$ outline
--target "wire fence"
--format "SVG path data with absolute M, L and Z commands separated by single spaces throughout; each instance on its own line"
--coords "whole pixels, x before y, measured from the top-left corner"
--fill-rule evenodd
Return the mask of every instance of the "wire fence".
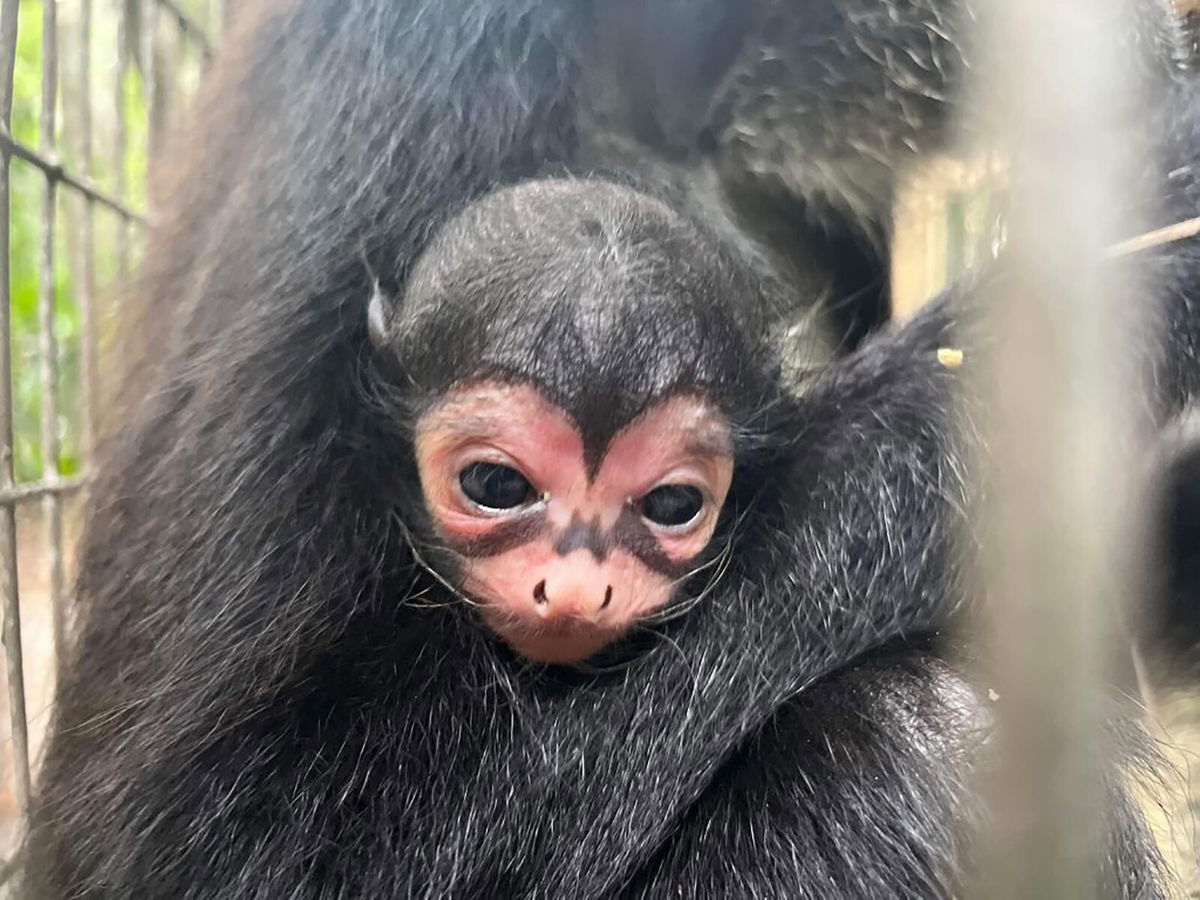
M 198 82 L 224 18 L 224 0 L 4 0 L 0 10 L 0 583 L 9 721 L 11 818 L 3 852 L 10 853 L 29 806 L 31 782 L 31 726 L 26 678 L 32 669 L 49 682 L 61 654 L 68 615 L 67 504 L 87 486 L 101 384 L 100 350 L 114 319 L 111 289 L 134 269 L 141 230 L 151 216 L 145 173 L 161 137 Z M 34 580 L 49 611 L 53 650 L 50 660 L 27 661 L 23 643 L 21 587 Z M 18 570 L 18 519 L 23 509 L 42 534 L 21 534 L 41 551 L 25 561 L 45 568 L 36 580 Z M 25 292 L 36 296 L 36 316 L 19 315 Z M 36 430 L 26 421 L 35 406 L 40 423 Z M 21 392 L 22 375 L 30 375 L 28 390 Z M 33 248 L 25 232 L 37 230 Z

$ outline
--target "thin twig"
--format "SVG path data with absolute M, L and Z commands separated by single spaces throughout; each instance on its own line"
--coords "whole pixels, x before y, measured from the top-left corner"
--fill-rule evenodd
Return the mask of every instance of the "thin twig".
M 1180 241 L 1200 235 L 1200 217 L 1196 217 L 1145 233 L 1110 246 L 1106 253 L 1111 259 L 1143 251 L 1155 247 Z

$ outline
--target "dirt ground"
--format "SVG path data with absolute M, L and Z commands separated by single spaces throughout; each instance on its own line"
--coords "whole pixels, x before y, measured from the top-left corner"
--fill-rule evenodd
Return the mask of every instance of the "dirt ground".
M 1181 896 L 1200 900 L 1200 871 L 1196 862 L 1200 856 L 1200 690 L 1185 692 L 1164 690 L 1155 700 L 1155 721 L 1172 765 L 1165 784 L 1146 804 L 1161 845 L 1180 876 Z M 45 552 L 46 540 L 44 522 L 38 507 L 24 507 L 18 518 L 18 558 L 25 674 L 31 757 L 38 760 L 52 700 L 54 687 L 54 651 Z M 7 680 L 0 670 L 0 859 L 8 859 L 16 845 L 20 818 L 14 785 Z M 67 510 L 68 535 L 74 531 L 75 517 Z
M 21 626 L 29 739 L 31 759 L 39 758 L 54 692 L 54 668 L 53 627 L 49 594 L 49 576 L 45 550 L 47 543 L 44 520 L 37 505 L 19 508 L 17 523 L 18 577 L 21 606 Z M 7 859 L 15 847 L 20 819 L 13 772 L 10 705 L 6 669 L 0 666 L 0 858 Z M 68 569 L 71 562 L 68 545 Z

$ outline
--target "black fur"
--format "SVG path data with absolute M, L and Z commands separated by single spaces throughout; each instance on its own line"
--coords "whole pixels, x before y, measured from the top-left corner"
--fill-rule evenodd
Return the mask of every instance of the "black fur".
M 1148 623 L 1151 648 L 1156 651 L 1169 677 L 1193 682 L 1200 669 L 1200 529 L 1200 444 L 1191 441 L 1167 463 L 1164 487 L 1163 529 L 1165 573 L 1163 591 L 1166 601 Z
M 966 283 L 910 324 L 819 375 L 797 402 L 781 393 L 771 364 L 747 355 L 830 272 L 779 237 L 781 217 L 756 217 L 745 198 L 791 192 L 872 234 L 884 217 L 782 177 L 798 160 L 722 140 L 749 117 L 735 85 L 767 76 L 753 66 L 776 4 L 646 3 L 644 74 L 621 67 L 622 1 L 608 18 L 580 2 L 304 0 L 247 16 L 201 102 L 200 124 L 148 253 L 119 429 L 108 438 L 82 553 L 75 641 L 61 683 L 28 849 L 25 887 L 36 895 L 71 897 L 279 897 L 951 896 L 968 865 L 973 802 L 964 782 L 988 718 L 963 677 L 925 642 L 968 601 L 950 548 L 965 488 L 962 450 L 950 441 L 955 374 L 935 364 Z M 658 268 L 682 287 L 665 299 L 664 349 L 630 333 L 631 360 L 671 363 L 609 374 L 599 353 L 595 375 L 635 406 L 678 374 L 731 392 L 721 402 L 745 415 L 741 458 L 755 463 L 730 513 L 745 512 L 731 565 L 708 598 L 668 625 L 665 640 L 607 677 L 528 670 L 495 644 L 413 557 L 408 540 L 422 514 L 402 492 L 413 481 L 403 422 L 451 378 L 480 363 L 538 375 L 601 436 L 614 426 L 576 385 L 561 318 L 535 321 L 548 338 L 533 361 L 516 344 L 480 340 L 500 358 L 471 359 L 471 316 L 438 324 L 443 294 L 423 321 L 414 264 L 445 223 L 488 189 L 560 169 L 624 168 L 629 156 L 664 198 L 670 228 L 648 231 L 638 254 L 678 253 Z M 893 84 L 882 50 L 939 9 L 915 3 L 880 4 L 900 18 L 861 19 L 849 4 L 806 4 L 818 45 L 806 46 L 803 16 L 788 24 L 783 82 L 834 99 L 843 68 L 855 84 Z M 1155 257 L 1169 340 L 1155 348 L 1160 408 L 1177 408 L 1196 390 L 1195 247 L 1188 243 Z M 1116 897 L 1160 896 L 1154 850 L 1115 786 L 1107 890 Z M 363 248 L 392 295 L 411 300 L 390 322 L 401 372 L 382 369 L 369 349 Z M 933 95 L 908 139 L 922 150 L 944 114 L 935 92 L 954 67 L 936 63 L 917 72 Z M 1200 110 L 1170 116 L 1183 129 L 1162 172 L 1192 164 Z M 671 35 L 671 56 L 705 63 L 682 78 L 654 58 L 654 35 Z M 1172 188 L 1178 216 L 1200 209 L 1189 169 Z M 416 405 L 383 415 L 404 374 L 417 379 Z M 890 123 L 906 110 L 894 92 L 861 90 Z M 715 319 L 723 336 L 704 356 L 692 341 Z M 837 142 L 837 116 L 800 139 Z M 506 328 L 531 329 L 528 320 L 485 306 Z M 622 82 L 657 85 L 648 97 L 631 96 Z M 569 254 L 561 278 L 589 276 Z M 428 356 L 404 336 L 432 335 Z

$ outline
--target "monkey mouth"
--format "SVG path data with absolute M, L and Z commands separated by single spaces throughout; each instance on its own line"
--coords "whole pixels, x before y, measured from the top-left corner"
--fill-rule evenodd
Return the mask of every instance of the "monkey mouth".
M 492 631 L 516 653 L 529 661 L 543 664 L 568 665 L 584 661 L 620 638 L 625 630 L 600 625 L 584 619 L 564 618 L 551 622 L 530 623 L 497 616 L 489 618 Z

